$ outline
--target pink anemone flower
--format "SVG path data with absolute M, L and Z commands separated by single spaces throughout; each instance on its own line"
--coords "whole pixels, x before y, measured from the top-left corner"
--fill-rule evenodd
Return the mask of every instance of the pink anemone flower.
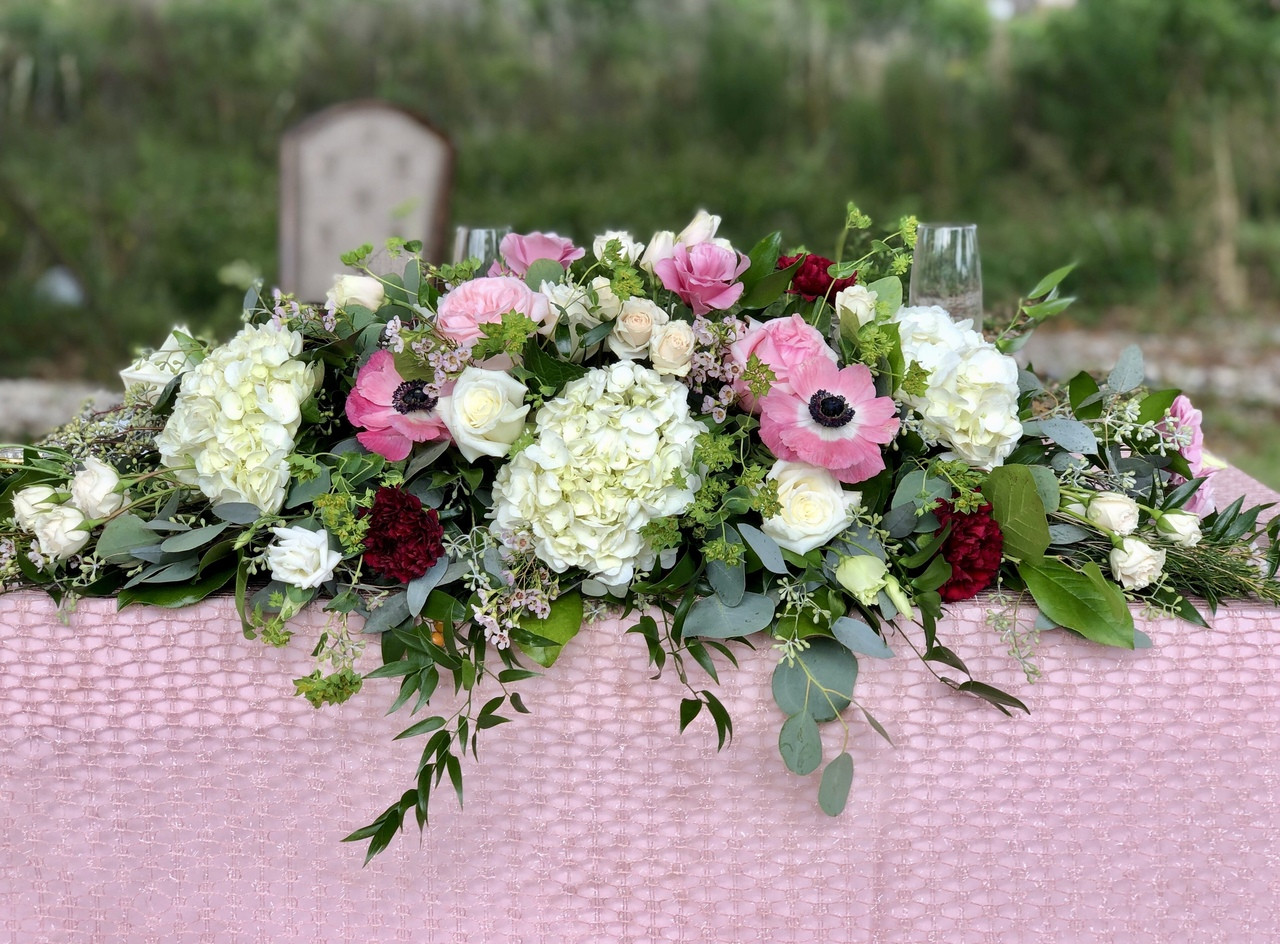
M 355 387 L 348 396 L 345 406 L 346 417 L 355 426 L 364 428 L 357 436 L 357 440 L 366 448 L 393 462 L 407 458 L 414 443 L 436 440 L 450 436 L 446 426 L 436 408 L 439 396 L 425 381 L 405 381 L 396 369 L 393 355 L 384 349 L 375 352 L 358 372 Z
M 814 357 L 793 368 L 789 378 L 790 391 L 775 388 L 760 401 L 760 437 L 775 456 L 788 461 L 802 461 L 828 469 L 843 483 L 857 483 L 872 477 L 885 467 L 881 446 L 890 442 L 898 432 L 897 404 L 889 397 L 878 397 L 867 366 L 858 363 L 841 369 L 825 357 Z

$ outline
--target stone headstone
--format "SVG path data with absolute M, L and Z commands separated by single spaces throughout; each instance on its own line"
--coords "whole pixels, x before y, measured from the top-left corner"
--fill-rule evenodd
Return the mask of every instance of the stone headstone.
M 320 301 L 342 268 L 341 254 L 371 242 L 376 254 L 371 269 L 390 271 L 398 267 L 382 251 L 386 238 L 421 239 L 425 258 L 438 261 L 444 254 L 454 150 L 446 137 L 421 118 L 402 109 L 378 101 L 358 101 L 332 106 L 286 131 L 281 144 L 280 288 L 307 301 Z

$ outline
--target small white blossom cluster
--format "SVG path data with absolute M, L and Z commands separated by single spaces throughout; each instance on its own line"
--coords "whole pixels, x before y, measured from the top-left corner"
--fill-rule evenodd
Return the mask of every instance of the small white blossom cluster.
M 500 470 L 493 489 L 492 530 L 496 535 L 529 531 L 537 557 L 559 574 L 575 567 L 583 568 L 612 590 L 626 588 L 636 572 L 652 566 L 653 554 L 639 531 L 653 519 L 683 512 L 693 500 L 699 482 L 691 472 L 695 439 L 706 427 L 689 416 L 685 387 L 633 362 L 621 361 L 605 369 L 596 369 L 565 387 L 562 396 L 546 403 L 537 415 L 537 439 Z
M 1018 417 L 1018 366 L 1012 357 L 1002 354 L 973 329 L 971 319 L 956 323 L 945 310 L 937 306 L 901 308 L 892 320 L 899 325 L 902 351 L 906 364 L 916 363 L 929 372 L 925 396 L 912 396 L 899 389 L 894 397 L 914 409 L 920 416 L 919 430 L 926 439 L 946 444 L 954 455 L 974 467 L 988 469 L 1001 465 L 1020 439 L 1023 430 Z
M 60 493 L 49 485 L 33 485 L 20 490 L 13 497 L 14 520 L 18 528 L 32 536 L 33 544 L 28 558 L 42 571 L 48 563 L 68 559 L 77 554 L 89 541 L 91 531 L 85 522 L 104 519 L 119 510 L 127 498 L 120 490 L 120 478 L 113 467 L 91 456 L 69 482 L 70 494 Z
M 204 361 L 184 376 L 171 418 L 155 441 L 163 465 L 174 470 L 177 480 L 200 489 L 213 503 L 244 502 L 273 513 L 281 508 L 290 476 L 287 463 L 301 419 L 301 406 L 320 382 L 320 367 L 295 360 L 303 345 L 301 334 L 267 325 L 245 327 L 229 343 L 213 350 Z

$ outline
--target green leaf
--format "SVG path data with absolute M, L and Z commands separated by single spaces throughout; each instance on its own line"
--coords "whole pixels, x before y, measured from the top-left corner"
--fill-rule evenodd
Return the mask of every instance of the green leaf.
M 894 654 L 883 638 L 872 629 L 866 622 L 848 617 L 842 617 L 831 624 L 831 631 L 837 640 L 852 652 L 864 654 L 876 658 L 891 658 Z
M 1017 569 L 1043 614 L 1059 625 L 1074 630 L 1089 639 L 1103 644 L 1132 649 L 1134 645 L 1134 622 L 1123 593 L 1118 586 L 1105 578 L 1096 563 L 1090 561 L 1077 570 L 1055 558 L 1050 557 L 1035 561 L 1024 560 Z
M 1046 513 L 1052 513 L 1058 510 L 1061 502 L 1060 487 L 1057 478 L 1052 469 L 1044 466 L 1033 465 L 1028 467 L 1034 480 L 1036 488 Z
M 1140 423 L 1156 422 L 1161 421 L 1181 391 L 1174 389 L 1170 389 L 1148 393 L 1140 402 L 1138 413 L 1138 419 Z
M 756 310 L 766 308 L 780 297 L 787 289 L 794 274 L 803 262 L 805 254 L 801 254 L 794 263 L 782 269 L 777 269 L 763 277 L 748 290 L 744 291 L 739 303 L 743 309 Z
M 829 816 L 837 816 L 844 810 L 852 784 L 854 768 L 852 756 L 845 751 L 831 761 L 823 771 L 819 791 L 819 806 Z
M 445 718 L 441 716 L 432 716 L 417 722 L 395 736 L 394 740 L 406 739 L 435 731 L 445 725 Z
M 745 292 L 749 292 L 759 281 L 769 274 L 775 271 L 781 248 L 781 234 L 775 231 L 762 239 L 749 251 L 750 266 L 743 275 L 741 279 Z
M 1069 400 L 1073 413 L 1080 419 L 1095 419 L 1101 415 L 1103 408 L 1100 388 L 1097 382 L 1090 374 L 1082 371 L 1070 380 L 1068 386 Z
M 685 698 L 681 700 L 680 713 L 680 731 L 683 732 L 687 727 L 698 715 L 703 707 L 703 703 L 700 699 L 694 698 Z
M 728 606 L 717 596 L 709 596 L 697 600 L 689 611 L 684 624 L 684 635 L 717 638 L 721 639 L 747 635 L 765 629 L 773 622 L 775 605 L 773 600 L 762 594 L 751 592 L 743 594 L 741 601 L 737 606 Z
M 1131 344 L 1122 351 L 1115 366 L 1110 373 L 1107 380 L 1107 386 L 1112 393 L 1123 393 L 1136 389 L 1144 383 L 1145 376 L 1142 353 L 1140 347 L 1135 344 Z
M 134 559 L 131 552 L 134 548 L 155 546 L 157 538 L 156 533 L 147 527 L 141 518 L 131 513 L 126 513 L 108 522 L 98 540 L 95 553 L 98 558 L 108 563 L 123 564 Z
M 884 320 L 893 316 L 902 307 L 903 299 L 902 281 L 896 276 L 889 276 L 877 280 L 867 285 L 867 290 L 877 293 L 876 312 L 877 321 Z
M 585 375 L 588 369 L 544 352 L 538 344 L 536 338 L 530 338 L 526 345 L 524 353 L 524 365 L 541 383 L 558 391 L 566 384 Z
M 263 513 L 259 508 L 249 503 L 232 502 L 213 505 L 211 510 L 219 518 L 232 524 L 247 525 L 255 523 Z
M 1005 555 L 1022 560 L 1038 560 L 1050 544 L 1047 518 L 1034 476 L 1029 467 L 1021 465 L 1005 465 L 997 467 L 991 471 L 982 487 L 983 494 L 992 505 L 993 516 L 1003 531 Z
M 1097 437 L 1090 428 L 1079 421 L 1060 417 L 1052 417 L 1047 419 L 1024 424 L 1024 431 L 1029 434 L 1042 436 L 1048 438 L 1069 452 L 1084 455 L 1090 455 L 1098 453 Z
M 542 283 L 547 282 L 558 285 L 563 279 L 566 269 L 559 263 L 550 259 L 539 259 L 530 264 L 524 277 L 526 284 L 535 292 L 539 291 Z
M 809 712 L 801 710 L 790 716 L 783 725 L 779 734 L 779 751 L 788 769 L 799 775 L 807 775 L 817 768 L 822 762 L 822 747 L 820 733 L 816 722 Z
M 1075 269 L 1078 263 L 1073 263 L 1055 270 L 1042 278 L 1028 294 L 1026 298 L 1033 299 L 1042 298 L 1058 286 L 1067 275 Z
M 406 588 L 406 597 L 409 614 L 415 617 L 420 615 L 430 593 L 440 582 L 449 566 L 449 560 L 446 556 L 442 556 L 425 573 L 411 581 Z
M 371 610 L 362 630 L 365 633 L 383 633 L 400 626 L 411 618 L 408 601 L 406 592 L 398 592 L 387 598 L 376 608 Z
M 742 563 L 730 566 L 721 561 L 713 560 L 708 563 L 707 570 L 708 579 L 720 600 L 728 607 L 739 606 L 745 593 L 746 575 L 745 568 Z
M 1033 305 L 1023 306 L 1023 312 L 1031 319 L 1036 322 L 1041 322 L 1062 312 L 1076 301 L 1075 297 L 1063 297 Z
M 284 504 L 286 508 L 291 509 L 312 502 L 316 498 L 327 493 L 331 487 L 331 474 L 327 466 L 321 465 L 319 474 L 311 480 L 305 481 L 295 481 L 289 491 Z
M 1018 708 L 1030 715 L 1029 708 L 1021 701 L 1015 697 L 991 685 L 970 679 L 955 686 L 955 690 L 972 694 L 986 701 L 999 709 L 1006 715 L 1011 715 L 1009 708 Z
M 197 581 L 178 586 L 162 585 L 147 585 L 121 590 L 117 597 L 118 608 L 122 609 L 133 603 L 140 603 L 169 608 L 181 608 L 194 604 L 224 586 L 236 573 L 235 567 L 213 573 Z
M 178 553 L 198 549 L 221 534 L 227 528 L 227 522 L 223 522 L 198 528 L 169 538 L 162 542 L 160 546 L 161 550 L 166 553 Z
M 749 548 L 755 553 L 765 568 L 774 574 L 785 575 L 789 573 L 786 563 L 779 547 L 773 539 L 757 528 L 749 524 L 741 523 L 736 527 Z
M 580 630 L 583 618 L 584 608 L 582 596 L 577 591 L 557 598 L 551 605 L 551 611 L 546 620 L 526 616 L 519 621 L 521 628 L 545 640 L 551 641 L 555 645 L 545 646 L 517 643 L 520 649 L 537 663 L 548 669 L 554 664 L 563 648 Z
M 835 640 L 825 637 L 814 637 L 808 649 L 798 652 L 792 661 L 782 660 L 775 669 L 772 678 L 772 692 L 776 702 L 784 713 L 790 715 L 806 710 L 819 722 L 831 721 L 850 704 L 858 672 L 858 664 L 855 656 Z

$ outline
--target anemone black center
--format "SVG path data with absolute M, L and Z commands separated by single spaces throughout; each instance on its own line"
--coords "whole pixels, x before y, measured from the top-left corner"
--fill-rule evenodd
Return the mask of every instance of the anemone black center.
M 438 398 L 428 392 L 427 385 L 421 381 L 407 381 L 401 383 L 394 392 L 392 399 L 392 406 L 399 413 L 404 414 L 420 411 L 430 411 L 436 407 Z
M 825 427 L 832 428 L 842 427 L 849 423 L 854 417 L 855 411 L 843 396 L 836 395 L 820 388 L 809 400 L 809 412 L 814 421 Z

